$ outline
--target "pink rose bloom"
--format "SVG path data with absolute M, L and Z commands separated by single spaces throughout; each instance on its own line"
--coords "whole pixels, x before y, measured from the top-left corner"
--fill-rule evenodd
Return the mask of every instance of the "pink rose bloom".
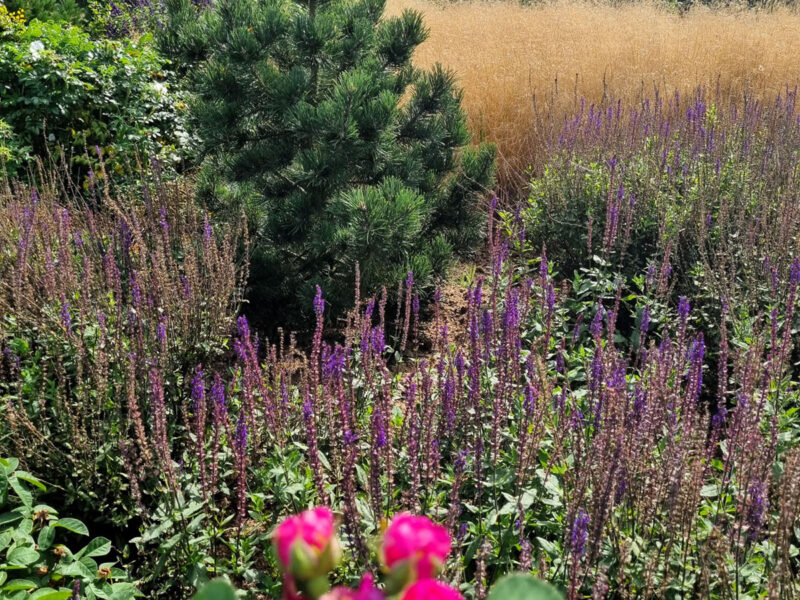
M 341 587 L 337 587 L 321 597 L 320 600 L 385 600 L 383 593 L 374 586 L 372 576 L 368 573 L 363 575 L 358 589 L 354 590 L 349 588 Z
M 464 600 L 463 596 L 455 589 L 447 585 L 432 579 L 423 579 L 412 584 L 402 595 L 401 600 Z
M 427 579 L 433 577 L 441 568 L 450 550 L 451 542 L 450 537 L 445 527 L 434 523 L 426 517 L 414 516 L 407 513 L 401 513 L 393 518 L 385 532 L 381 550 L 381 556 L 384 564 L 390 570 L 402 563 L 406 563 L 411 567 L 415 579 Z
M 305 555 L 311 560 L 318 559 L 325 550 L 330 546 L 334 533 L 334 516 L 331 510 L 325 507 L 318 507 L 287 518 L 276 528 L 273 537 L 273 544 L 275 548 L 280 562 L 285 569 L 289 570 L 291 564 L 292 550 L 295 544 L 301 544 Z

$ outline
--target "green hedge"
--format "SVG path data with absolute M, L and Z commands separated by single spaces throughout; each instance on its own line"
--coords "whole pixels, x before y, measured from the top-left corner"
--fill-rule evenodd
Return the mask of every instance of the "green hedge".
M 0 154 L 11 176 L 18 175 L 37 157 L 46 157 L 55 145 L 64 146 L 74 173 L 83 178 L 97 158 L 97 148 L 101 148 L 107 160 L 107 167 L 120 175 L 127 170 L 126 163 L 134 153 L 158 157 L 165 161 L 176 161 L 187 138 L 183 125 L 183 104 L 170 81 L 167 62 L 143 39 L 136 43 L 130 42 L 95 41 L 79 29 L 69 25 L 36 21 L 0 30 L 0 120 L 5 124 L 0 130 Z

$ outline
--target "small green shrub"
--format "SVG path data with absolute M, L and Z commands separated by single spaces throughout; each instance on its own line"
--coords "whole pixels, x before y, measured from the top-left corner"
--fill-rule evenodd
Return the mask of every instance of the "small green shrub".
M 476 201 L 492 180 L 493 147 L 466 148 L 470 138 L 454 75 L 438 67 L 426 73 L 413 67 L 410 56 L 427 35 L 420 14 L 409 12 L 394 18 L 383 19 L 383 0 L 320 3 L 223 0 L 203 10 L 186 0 L 168 1 L 166 25 L 160 37 L 161 47 L 181 65 L 195 94 L 192 113 L 205 163 L 202 185 L 205 195 L 236 214 L 244 204 L 257 231 L 251 301 L 272 323 L 309 312 L 316 285 L 322 285 L 335 313 L 351 304 L 355 264 L 360 263 L 363 292 L 370 293 L 398 283 L 410 269 L 421 286 L 443 271 L 454 253 L 472 250 L 481 232 L 482 214 Z
M 163 5 L 159 2 L 152 2 L 148 0 L 89 0 L 90 21 L 87 27 L 94 36 L 115 39 L 131 38 L 135 39 L 154 29 L 160 21 L 163 11 Z
M 6 0 L 5 4 L 9 11 L 14 12 L 22 10 L 27 20 L 66 22 L 79 24 L 86 18 L 86 0 Z
M 167 63 L 145 41 L 131 42 L 95 41 L 79 29 L 66 24 L 34 21 L 6 32 L 0 44 L 0 114 L 14 137 L 14 145 L 4 144 L 10 151 L 4 161 L 10 176 L 20 175 L 34 158 L 46 158 L 54 146 L 63 146 L 75 174 L 82 176 L 96 166 L 98 149 L 102 150 L 108 171 L 118 174 L 129 172 L 133 155 L 156 156 L 168 165 L 180 158 L 180 150 L 187 138 L 183 126 L 183 105 L 170 80 Z
M 34 488 L 45 491 L 45 486 L 31 474 L 19 469 L 19 459 L 3 457 L 0 461 L 0 597 L 10 600 L 40 599 L 45 600 L 63 600 L 79 596 L 92 600 L 99 598 L 114 600 L 126 600 L 140 595 L 123 570 L 115 566 L 114 561 L 99 564 L 95 559 L 107 556 L 111 551 L 111 541 L 102 537 L 94 538 L 80 550 L 74 553 L 62 543 L 56 543 L 56 536 L 66 532 L 81 536 L 89 536 L 88 528 L 79 520 L 67 517 L 59 518 L 56 510 L 50 506 L 34 503 Z

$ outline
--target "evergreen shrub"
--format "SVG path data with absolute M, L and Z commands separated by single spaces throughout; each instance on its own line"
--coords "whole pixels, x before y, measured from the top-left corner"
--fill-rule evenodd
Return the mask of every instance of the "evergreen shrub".
M 165 26 L 160 35 L 160 47 L 180 65 L 194 94 L 191 115 L 204 161 L 199 192 L 221 212 L 246 210 L 256 234 L 251 297 L 271 322 L 295 316 L 310 306 L 316 284 L 322 286 L 334 308 L 350 307 L 356 262 L 360 265 L 362 288 L 367 293 L 402 280 L 410 269 L 422 287 L 435 275 L 443 273 L 453 254 L 470 250 L 481 235 L 481 214 L 477 201 L 491 183 L 494 151 L 492 146 L 467 147 L 470 137 L 454 75 L 438 66 L 427 72 L 413 67 L 411 54 L 427 35 L 420 15 L 410 10 L 395 18 L 383 18 L 384 0 L 331 1 L 257 0 L 222 0 L 205 9 L 188 0 L 168 0 Z

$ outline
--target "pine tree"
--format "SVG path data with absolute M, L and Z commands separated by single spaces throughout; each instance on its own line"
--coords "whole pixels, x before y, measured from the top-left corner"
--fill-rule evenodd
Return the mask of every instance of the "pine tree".
M 222 210 L 245 210 L 256 231 L 251 297 L 273 319 L 310 307 L 315 285 L 320 285 L 336 309 L 352 304 L 355 263 L 360 265 L 363 292 L 372 293 L 382 285 L 396 285 L 410 269 L 421 284 L 444 272 L 453 255 L 471 250 L 482 232 L 478 200 L 491 183 L 495 150 L 490 146 L 467 147 L 470 137 L 453 74 L 438 66 L 427 72 L 412 66 L 411 54 L 427 35 L 420 14 L 409 10 L 394 18 L 383 18 L 385 0 L 218 0 L 211 7 L 199 8 L 189 0 L 167 0 L 167 21 L 160 35 L 160 46 L 180 64 L 195 95 L 192 112 L 204 159 L 200 188 Z

